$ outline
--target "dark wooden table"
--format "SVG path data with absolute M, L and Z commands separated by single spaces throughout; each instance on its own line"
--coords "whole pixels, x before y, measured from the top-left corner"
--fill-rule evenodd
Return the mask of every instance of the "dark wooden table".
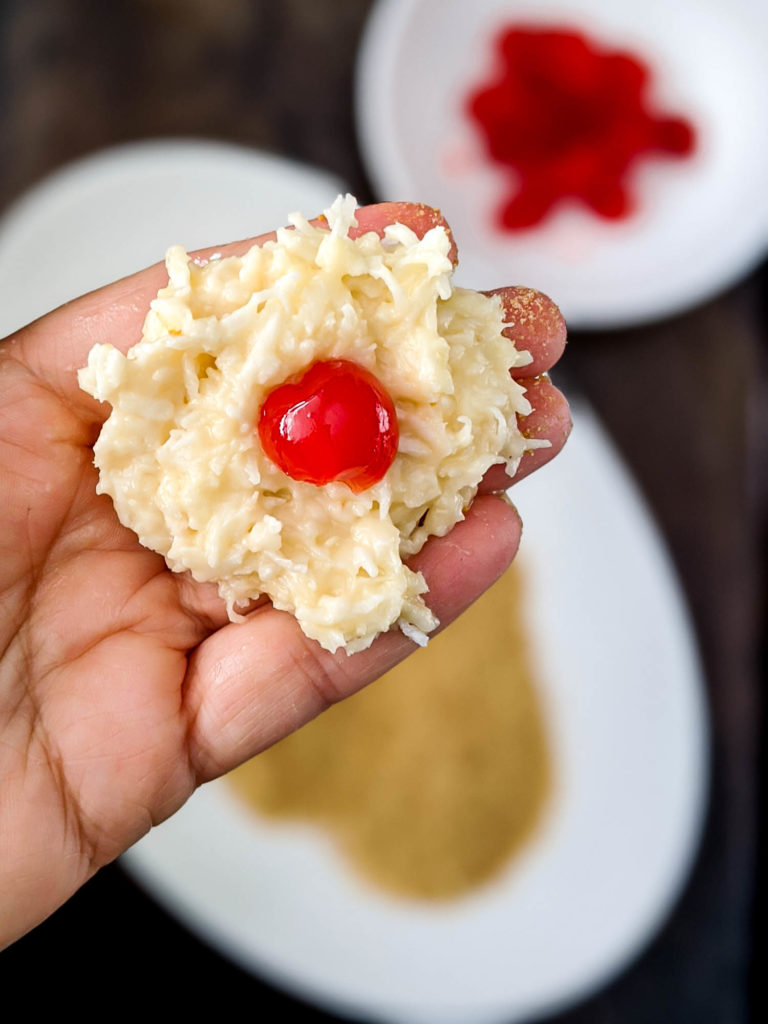
M 766 382 L 765 347 L 768 324 L 764 267 L 731 290 L 681 317 L 641 329 L 573 336 L 558 378 L 589 397 L 640 482 L 669 544 L 691 606 L 703 654 L 713 726 L 714 771 L 706 830 L 697 864 L 673 915 L 647 951 L 608 988 L 556 1019 L 559 1024 L 739 1024 L 760 1017 L 752 951 L 765 922 L 753 914 L 760 836 L 759 754 L 764 718 L 759 662 L 764 612 Z M 0 6 L 0 208 L 5 208 L 24 188 L 67 160 L 116 142 L 156 136 L 195 136 L 234 141 L 284 154 L 338 173 L 364 202 L 373 198 L 355 141 L 351 111 L 355 48 L 370 5 L 364 0 L 9 0 Z M 0 955 L 0 982 L 6 1006 L 17 997 L 40 1011 L 71 1004 L 96 1014 L 94 981 L 128 1012 L 167 1007 L 198 1020 L 204 1010 L 246 1007 L 264 1020 L 297 1009 L 299 1021 L 332 1019 L 296 1003 L 215 955 L 156 907 L 117 867 L 109 867 L 34 932 Z

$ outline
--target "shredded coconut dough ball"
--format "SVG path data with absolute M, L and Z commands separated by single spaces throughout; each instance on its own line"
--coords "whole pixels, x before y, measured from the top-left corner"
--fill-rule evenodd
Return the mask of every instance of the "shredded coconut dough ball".
M 293 612 L 305 634 L 329 650 L 359 651 L 394 624 L 422 645 L 438 621 L 424 602 L 425 580 L 403 563 L 432 535 L 445 535 L 464 515 L 486 470 L 500 462 L 512 473 L 524 451 L 541 443 L 523 438 L 515 417 L 531 412 L 523 390 L 509 372 L 531 360 L 502 335 L 504 323 L 500 300 L 451 286 L 450 238 L 442 226 L 429 230 L 422 239 L 401 223 L 351 239 L 356 200 L 339 196 L 326 213 L 327 225 L 315 226 L 296 213 L 273 240 L 239 257 L 216 258 L 201 266 L 179 246 L 167 251 L 168 284 L 151 304 L 141 339 L 125 356 L 109 344 L 95 346 L 78 378 L 82 389 L 113 407 L 94 448 L 99 492 L 110 495 L 120 521 L 134 531 L 143 545 L 163 555 L 170 569 L 216 583 L 233 621 L 258 594 L 267 594 L 276 608 Z M 341 481 L 319 486 L 287 477 L 262 451 L 255 424 L 267 393 L 319 360 L 351 360 L 375 375 L 393 399 L 400 431 L 398 454 L 383 479 L 358 494 Z

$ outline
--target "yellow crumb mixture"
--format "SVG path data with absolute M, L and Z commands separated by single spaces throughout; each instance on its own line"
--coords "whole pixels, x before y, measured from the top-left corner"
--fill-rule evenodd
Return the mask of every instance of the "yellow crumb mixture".
M 272 817 L 311 820 L 331 830 L 349 861 L 370 881 L 402 896 L 424 899 L 442 899 L 460 896 L 496 875 L 529 840 L 541 818 L 551 790 L 551 768 L 544 717 L 531 666 L 521 607 L 523 582 L 514 566 L 494 587 L 445 632 L 366 690 L 337 706 L 235 772 L 231 779 L 238 792 L 261 814 Z

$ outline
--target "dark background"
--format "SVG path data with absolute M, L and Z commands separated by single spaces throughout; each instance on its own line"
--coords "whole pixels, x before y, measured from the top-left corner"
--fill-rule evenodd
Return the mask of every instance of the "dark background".
M 699 859 L 673 915 L 646 953 L 607 989 L 555 1020 L 560 1024 L 643 1024 L 678 1021 L 694 1024 L 736 1024 L 765 1018 L 758 999 L 753 951 L 764 925 L 753 913 L 759 848 L 758 762 L 764 717 L 759 667 L 764 608 L 766 335 L 765 267 L 736 287 L 688 314 L 646 328 L 599 334 L 574 334 L 555 380 L 587 394 L 646 493 L 670 547 L 692 609 L 705 666 L 712 717 L 714 768 L 708 817 Z M 353 79 L 356 47 L 370 4 L 360 0 L 11 0 L 0 5 L 0 211 L 34 181 L 64 162 L 109 144 L 155 136 L 196 136 L 238 142 L 283 154 L 336 172 L 364 203 L 374 198 L 362 167 L 353 129 Z M 261 1019 L 297 1009 L 299 1021 L 332 1020 L 287 998 L 223 960 L 185 932 L 114 866 L 104 870 L 52 918 L 0 955 L 0 987 L 6 1007 L 17 998 L 38 1011 L 74 1003 L 89 1011 L 96 981 L 126 1013 L 169 1007 L 179 1014 L 242 1006 Z

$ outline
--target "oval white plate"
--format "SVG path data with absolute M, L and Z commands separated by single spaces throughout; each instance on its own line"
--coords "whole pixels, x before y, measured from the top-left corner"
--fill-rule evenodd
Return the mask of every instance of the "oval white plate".
M 0 220 L 0 282 L 4 296 L 0 311 L 0 338 L 64 302 L 163 259 L 168 246 L 180 243 L 190 250 L 253 236 L 284 224 L 287 213 L 299 210 L 311 217 L 326 208 L 344 187 L 334 176 L 275 156 L 237 146 L 200 140 L 159 140 L 129 144 L 94 153 L 57 171 L 25 193 Z
M 632 484 L 593 416 L 577 407 L 573 434 L 557 464 L 521 484 L 513 493 L 525 520 L 522 554 L 531 592 L 530 617 L 556 759 L 557 797 L 544 830 L 522 858 L 494 884 L 465 900 L 430 907 L 391 899 L 353 878 L 325 835 L 301 824 L 269 824 L 246 812 L 223 780 L 202 788 L 176 816 L 152 832 L 123 857 L 122 863 L 156 898 L 198 934 L 244 966 L 299 995 L 351 1019 L 416 1024 L 511 1024 L 570 1003 L 608 979 L 642 948 L 663 919 L 686 876 L 698 838 L 706 785 L 706 723 L 696 651 L 678 586 L 657 533 Z
M 528 284 L 548 293 L 560 306 L 571 326 L 609 328 L 654 319 L 687 308 L 737 280 L 768 252 L 768 119 L 763 111 L 768 79 L 765 45 L 768 38 L 768 3 L 758 0 L 497 0 L 379 0 L 365 32 L 359 59 L 357 87 L 358 132 L 369 174 L 381 199 L 416 199 L 442 208 L 456 235 L 461 257 L 458 281 L 478 289 L 510 283 Z M 572 25 L 618 49 L 625 45 L 645 58 L 653 68 L 659 109 L 691 118 L 698 131 L 699 145 L 692 159 L 649 161 L 640 173 L 636 191 L 641 210 L 632 218 L 612 224 L 578 209 L 563 211 L 532 232 L 501 234 L 492 221 L 504 188 L 502 174 L 482 157 L 479 140 L 461 109 L 468 91 L 482 83 L 492 64 L 492 40 L 501 25 L 518 20 Z
M 303 826 L 273 827 L 244 812 L 222 781 L 203 788 L 182 811 L 127 853 L 122 862 L 160 902 L 203 938 L 245 966 L 296 993 L 355 1019 L 421 1024 L 491 1024 L 525 1019 L 573 1001 L 610 977 L 648 941 L 678 893 L 695 849 L 706 791 L 706 721 L 695 647 L 679 588 L 654 525 L 599 425 L 585 409 L 576 408 L 574 433 L 558 463 L 514 489 L 526 523 L 521 557 L 528 569 L 531 623 L 557 759 L 558 797 L 546 827 L 528 851 L 498 882 L 464 901 L 431 908 L 396 902 L 356 881 L 335 854 L 327 837 Z M 158 259 L 173 241 L 195 248 L 271 229 L 293 208 L 312 213 L 325 207 L 342 186 L 327 175 L 271 157 L 217 144 L 155 142 L 107 151 L 65 169 L 33 190 L 10 211 L 0 227 L 0 274 L 3 326 L 7 332 L 68 298 Z

